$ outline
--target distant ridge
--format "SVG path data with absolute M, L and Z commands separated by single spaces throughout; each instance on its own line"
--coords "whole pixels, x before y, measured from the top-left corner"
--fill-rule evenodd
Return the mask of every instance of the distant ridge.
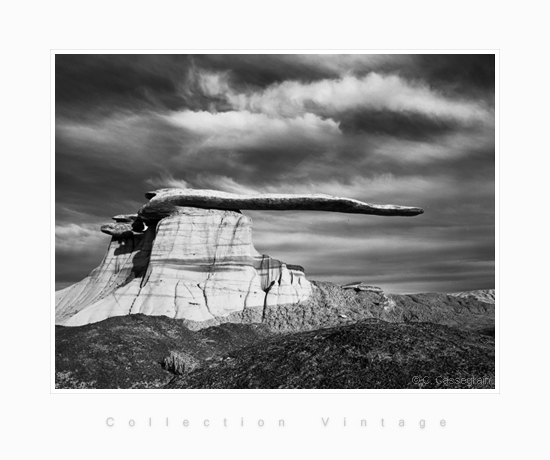
M 484 290 L 476 290 L 453 293 L 449 294 L 457 297 L 462 297 L 464 298 L 469 297 L 473 297 L 478 300 L 486 303 L 495 304 L 495 289 L 486 289 Z

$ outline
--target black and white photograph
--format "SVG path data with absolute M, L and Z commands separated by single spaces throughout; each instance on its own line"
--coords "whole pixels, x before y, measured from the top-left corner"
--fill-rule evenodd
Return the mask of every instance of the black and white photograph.
M 298 54 L 263 53 L 187 54 L 180 52 L 69 52 L 55 53 L 53 70 L 55 211 L 55 390 L 163 390 L 338 390 L 493 391 L 498 389 L 495 358 L 498 338 L 496 275 L 496 173 L 495 52 L 322 53 Z
M 359 458 L 442 460 L 544 458 L 547 423 L 546 358 L 549 312 L 545 304 L 548 253 L 546 227 L 548 106 L 545 11 L 540 3 L 460 2 L 276 2 L 95 2 L 91 4 L 57 1 L 8 3 L 4 9 L 2 69 L 3 247 L 2 458 L 113 459 L 201 458 L 349 460 Z

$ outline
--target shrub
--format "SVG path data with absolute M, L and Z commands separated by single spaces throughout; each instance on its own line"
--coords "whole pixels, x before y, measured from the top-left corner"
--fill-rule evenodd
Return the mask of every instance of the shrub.
M 197 360 L 191 356 L 181 352 L 175 351 L 171 351 L 169 356 L 165 357 L 162 362 L 162 365 L 164 369 L 177 375 L 183 375 L 188 372 L 194 369 L 197 365 Z

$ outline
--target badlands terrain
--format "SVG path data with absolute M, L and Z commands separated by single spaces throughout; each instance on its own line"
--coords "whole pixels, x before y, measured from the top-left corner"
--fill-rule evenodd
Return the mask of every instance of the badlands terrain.
M 193 331 L 184 326 L 183 321 L 164 316 L 130 315 L 109 318 L 103 321 L 77 327 L 56 326 L 56 387 L 83 389 L 182 389 L 186 388 L 269 389 L 288 389 L 447 388 L 494 388 L 494 381 L 468 382 L 470 376 L 494 378 L 495 367 L 494 304 L 486 300 L 495 294 L 493 290 L 460 295 L 428 294 L 396 295 L 342 288 L 336 284 L 312 282 L 315 298 L 301 306 L 289 307 L 272 314 L 266 322 L 249 324 L 227 323 Z M 428 377 L 420 381 L 413 380 L 416 376 Z
M 248 196 L 192 189 L 162 189 L 145 194 L 149 201 L 134 214 L 120 214 L 100 229 L 112 238 L 102 263 L 83 280 L 55 293 L 55 355 L 56 389 L 159 389 L 212 388 L 268 389 L 439 388 L 494 388 L 495 326 L 495 298 L 492 290 L 462 292 L 449 295 L 433 293 L 402 295 L 386 294 L 378 287 L 359 282 L 342 285 L 308 280 L 304 268 L 259 253 L 252 243 L 252 222 L 239 209 L 322 211 L 412 218 L 425 212 L 419 207 L 378 205 L 327 195 L 295 195 L 273 194 Z M 465 382 L 470 377 L 489 378 L 489 382 Z

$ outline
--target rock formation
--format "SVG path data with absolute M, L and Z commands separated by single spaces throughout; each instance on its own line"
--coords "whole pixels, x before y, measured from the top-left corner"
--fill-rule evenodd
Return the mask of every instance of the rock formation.
M 135 214 L 116 215 L 115 222 L 101 226 L 103 232 L 112 236 L 107 252 L 101 264 L 80 282 L 56 293 L 56 325 L 78 326 L 103 320 L 110 317 L 139 313 L 150 315 L 163 315 L 183 320 L 188 327 L 197 329 L 225 322 L 262 322 L 264 313 L 280 306 L 299 303 L 308 299 L 312 293 L 312 285 L 305 277 L 303 267 L 287 264 L 257 252 L 252 243 L 252 221 L 237 209 L 316 210 L 384 215 L 415 215 L 424 212 L 420 209 L 389 205 L 372 205 L 353 200 L 322 195 L 269 195 L 241 196 L 219 192 L 184 189 L 163 189 L 145 194 L 151 200 Z
M 356 291 L 357 292 L 363 291 L 367 292 L 371 292 L 382 293 L 382 289 L 380 288 L 381 287 L 368 285 L 362 282 L 352 282 L 354 283 L 349 283 L 340 287 L 343 289 L 352 289 Z
M 162 189 L 151 192 L 147 192 L 145 196 L 151 201 L 142 207 L 139 212 L 140 217 L 145 220 L 149 219 L 156 220 L 172 214 L 178 206 L 187 206 L 212 209 L 255 210 L 276 210 L 281 211 L 290 210 L 323 211 L 362 214 L 369 214 L 383 216 L 415 216 L 424 213 L 422 208 L 391 205 L 378 205 L 365 203 L 357 200 L 320 194 L 271 194 L 241 195 L 209 190 L 181 189 Z
M 477 300 L 491 304 L 495 304 L 495 289 L 487 289 L 483 290 L 477 290 L 461 292 L 453 293 L 449 295 L 463 298 L 467 298 L 471 297 Z

